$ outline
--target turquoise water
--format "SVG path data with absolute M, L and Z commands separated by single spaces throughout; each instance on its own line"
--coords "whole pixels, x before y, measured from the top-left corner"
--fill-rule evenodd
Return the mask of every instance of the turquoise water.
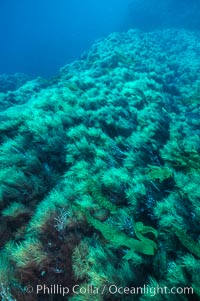
M 179 27 L 194 30 L 199 30 L 200 26 L 200 5 L 198 0 L 119 0 L 44 0 L 19 0 L 1 0 L 0 5 L 0 35 L 1 39 L 0 56 L 1 60 L 0 67 L 0 74 L 5 73 L 24 73 L 34 77 L 40 76 L 45 77 L 52 77 L 57 73 L 62 66 L 80 57 L 83 52 L 89 49 L 96 39 L 105 37 L 112 32 L 123 32 L 132 28 L 136 28 L 148 31 L 164 28 L 173 27 Z

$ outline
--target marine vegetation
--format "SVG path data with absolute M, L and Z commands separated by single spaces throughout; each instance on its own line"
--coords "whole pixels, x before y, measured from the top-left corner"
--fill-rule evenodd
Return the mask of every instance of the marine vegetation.
M 156 300 L 177 301 L 200 300 L 200 102 L 200 35 L 184 30 L 165 30 L 146 33 L 130 29 L 127 33 L 115 33 L 97 42 L 77 60 L 63 67 L 55 78 L 47 80 L 38 79 L 25 81 L 11 90 L 2 89 L 0 95 L 0 245 L 0 296 L 2 301 L 39 301 L 136 300 L 141 301 Z M 134 289 L 145 286 L 151 288 L 180 289 L 173 294 L 157 292 L 153 295 L 151 290 L 138 292 Z M 67 294 L 53 293 L 36 288 L 50 288 L 54 285 L 67 288 Z M 125 292 L 113 291 L 114 287 L 127 288 Z M 191 289 L 183 293 L 184 288 Z M 93 292 L 87 288 L 95 288 Z

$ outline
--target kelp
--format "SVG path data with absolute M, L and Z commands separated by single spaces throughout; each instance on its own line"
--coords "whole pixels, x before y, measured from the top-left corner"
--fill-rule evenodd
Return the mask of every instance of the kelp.
M 92 217 L 89 213 L 85 213 L 85 215 L 89 223 L 96 229 L 100 231 L 105 239 L 112 245 L 116 248 L 122 247 L 126 247 L 127 248 L 126 253 L 127 254 L 122 257 L 127 260 L 131 259 L 131 258 L 135 252 L 138 252 L 147 255 L 154 255 L 155 251 L 157 247 L 155 243 L 151 240 L 146 238 L 141 234 L 139 233 L 140 231 L 144 233 L 138 226 L 137 230 L 137 236 L 140 240 L 133 239 L 109 224 L 103 223 Z M 155 232 L 156 231 L 151 228 L 146 227 L 145 233 L 152 231 L 155 233 Z

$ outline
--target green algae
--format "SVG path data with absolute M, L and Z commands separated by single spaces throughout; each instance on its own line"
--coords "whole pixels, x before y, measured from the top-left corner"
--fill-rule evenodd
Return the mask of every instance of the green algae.
M 173 227 L 174 232 L 179 239 L 180 241 L 183 245 L 186 248 L 193 254 L 199 258 L 200 258 L 200 244 L 196 242 L 183 230 L 176 227 Z
M 140 241 L 129 237 L 122 232 L 118 230 L 112 226 L 108 224 L 103 223 L 95 219 L 88 213 L 85 214 L 87 219 L 95 228 L 96 229 L 100 231 L 104 237 L 109 243 L 117 248 L 121 247 L 125 247 L 129 249 L 128 250 L 123 258 L 128 260 L 135 256 L 134 252 L 138 252 L 147 255 L 154 255 L 155 249 L 157 248 L 155 243 L 151 240 L 144 237 L 143 235 L 139 234 L 140 230 L 138 228 L 137 231 L 136 235 L 140 240 Z M 152 227 L 150 230 L 147 226 L 148 232 L 152 231 Z
M 168 30 L 151 33 L 141 33 L 132 30 L 121 35 L 116 33 L 105 39 L 96 43 L 82 59 L 64 67 L 56 79 L 45 82 L 36 80 L 13 92 L 12 96 L 18 105 L 11 107 L 9 92 L 0 95 L 2 106 L 0 130 L 0 207 L 1 211 L 0 222 L 1 251 L 0 256 L 0 280 L 17 284 L 12 292 L 17 299 L 24 300 L 24 291 L 20 288 L 27 284 L 46 283 L 50 285 L 53 279 L 68 286 L 78 284 L 85 286 L 94 284 L 100 287 L 113 283 L 127 287 L 130 283 L 136 286 L 143 283 L 167 286 L 194 286 L 195 295 L 199 295 L 199 279 L 197 271 L 199 264 L 200 183 L 199 128 L 199 56 L 193 53 L 192 49 L 200 50 L 199 36 L 183 30 Z M 97 297 L 102 301 L 110 298 L 109 294 Z M 136 300 L 144 300 L 143 296 L 136 296 Z M 75 300 L 75 296 L 70 296 L 70 300 Z M 170 300 L 170 296 L 166 296 L 166 300 Z M 112 298 L 117 300 L 118 296 Z

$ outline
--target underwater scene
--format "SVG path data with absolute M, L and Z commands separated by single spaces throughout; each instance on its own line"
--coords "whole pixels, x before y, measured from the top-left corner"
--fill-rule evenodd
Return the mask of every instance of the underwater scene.
M 0 300 L 7 301 L 192 301 L 200 301 L 200 1 L 196 0 L 123 0 L 26 1 L 4 0 L 0 4 L 1 61 L 0 72 Z

